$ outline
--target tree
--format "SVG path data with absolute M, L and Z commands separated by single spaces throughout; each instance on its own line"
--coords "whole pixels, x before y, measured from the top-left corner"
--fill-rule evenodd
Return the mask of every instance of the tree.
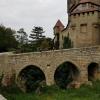
M 42 27 L 34 27 L 32 30 L 32 35 L 31 33 L 29 37 L 33 40 L 31 40 L 31 43 L 34 48 L 35 51 L 35 48 L 37 52 L 38 51 L 40 50 L 40 45 L 43 40 L 44 37 L 45 39 L 45 36 L 43 36 L 44 31 Z
M 64 49 L 72 48 L 72 42 L 70 38 L 69 37 L 69 33 L 67 37 L 64 37 L 63 48 Z
M 17 38 L 20 44 L 22 44 L 22 45 L 27 43 L 28 41 L 28 36 L 26 32 L 25 32 L 23 28 L 20 28 L 18 32 L 17 30 L 18 35 L 17 33 Z
M 17 49 L 18 43 L 15 38 L 15 36 L 14 36 L 16 32 L 10 28 L 6 28 L 5 26 L 1 25 L 0 26 L 0 52 L 6 52 Z
M 36 41 L 41 40 L 39 39 L 46 37 L 44 36 L 43 35 L 44 32 L 42 27 L 37 27 L 33 26 L 35 27 L 32 29 L 32 34 L 30 34 L 30 38 L 31 38 Z
M 19 43 L 19 48 L 20 52 L 25 52 L 26 50 L 26 46 L 28 42 L 28 36 L 26 32 L 25 32 L 23 28 L 20 28 L 18 32 L 17 30 L 17 34 L 16 37 Z
M 53 40 L 50 38 L 44 38 L 40 45 L 40 49 L 43 50 L 52 50 L 53 48 Z

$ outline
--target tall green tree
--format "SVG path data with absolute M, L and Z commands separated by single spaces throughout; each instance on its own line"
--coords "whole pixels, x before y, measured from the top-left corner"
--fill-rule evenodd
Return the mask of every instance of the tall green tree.
M 28 36 L 26 32 L 25 33 L 24 28 L 20 28 L 17 32 L 17 33 L 16 37 L 19 43 L 19 47 L 18 45 L 19 49 L 20 52 L 25 52 L 26 50 L 26 46 L 28 43 Z
M 60 43 L 59 40 L 59 33 L 56 34 L 57 39 L 54 44 L 54 48 L 58 50 L 59 48 Z
M 28 41 L 28 36 L 26 32 L 25 33 L 24 28 L 21 28 L 17 31 L 18 35 L 17 33 L 17 38 L 20 44 L 22 44 L 22 45 L 27 43 Z
M 42 27 L 35 27 L 34 25 L 34 29 L 33 27 L 32 32 L 29 37 L 31 38 L 31 42 L 32 46 L 34 49 L 34 50 L 39 51 L 40 49 L 40 45 L 43 40 L 43 38 L 44 38 L 46 37 L 42 34 L 45 32 Z
M 10 28 L 6 28 L 5 26 L 1 25 L 0 26 L 0 52 L 6 52 L 17 49 L 18 43 L 16 40 L 15 35 L 16 32 Z
M 73 45 L 71 40 L 69 36 L 69 33 L 67 37 L 64 37 L 63 48 L 64 49 L 72 48 L 72 44 Z
M 43 35 L 44 31 L 45 32 L 42 27 L 35 27 L 35 25 L 31 32 L 33 33 L 31 35 L 30 33 L 30 38 L 34 41 L 35 40 L 36 41 L 41 40 L 39 39 L 46 37 L 44 36 Z

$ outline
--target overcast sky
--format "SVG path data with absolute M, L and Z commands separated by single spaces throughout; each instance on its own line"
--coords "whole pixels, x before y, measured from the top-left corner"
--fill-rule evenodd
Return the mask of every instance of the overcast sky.
M 27 33 L 31 33 L 30 32 L 34 26 L 42 26 L 46 32 L 45 31 L 46 36 L 53 37 L 53 27 L 59 18 L 62 21 L 66 27 L 67 21 L 67 0 L 0 0 L 0 24 L 2 24 L 8 27 L 10 27 L 16 30 L 16 31 L 20 28 L 24 28 Z

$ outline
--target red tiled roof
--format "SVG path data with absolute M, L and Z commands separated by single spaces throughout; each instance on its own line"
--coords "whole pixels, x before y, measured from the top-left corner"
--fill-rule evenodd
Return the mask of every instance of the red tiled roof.
M 86 12 L 99 11 L 100 11 L 99 9 L 95 8 L 91 8 L 89 9 L 78 11 L 77 10 L 71 13 L 72 14 L 82 13 Z
M 60 27 L 58 26 L 64 27 L 64 26 L 60 20 L 59 19 L 54 27 Z
M 80 3 L 82 3 L 93 2 L 90 0 L 80 0 L 79 4 Z
M 91 0 L 80 0 L 79 4 L 83 3 L 87 3 L 90 2 L 96 4 L 96 5 L 100 5 L 100 4 L 97 4 L 95 1 Z
M 92 7 L 87 9 L 81 10 L 74 10 L 78 5 L 85 3 L 93 3 L 93 0 L 80 0 L 79 4 L 73 9 L 74 11 L 71 12 L 71 14 L 74 14 L 86 12 L 99 11 L 100 11 L 100 9 L 95 7 L 96 8 L 92 8 Z M 94 2 L 94 4 L 95 4 L 95 3 Z
M 90 3 L 94 4 L 98 6 L 100 6 L 100 4 L 95 3 L 93 0 L 80 0 L 80 1 L 71 11 L 71 12 L 79 5 L 85 3 Z

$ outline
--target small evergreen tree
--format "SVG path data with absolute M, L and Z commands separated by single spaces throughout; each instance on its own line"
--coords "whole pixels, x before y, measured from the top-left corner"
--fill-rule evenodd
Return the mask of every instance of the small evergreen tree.
M 34 41 L 37 41 L 46 36 L 43 36 L 43 34 L 44 32 L 42 27 L 37 27 L 33 26 L 35 27 L 32 29 L 32 34 L 30 34 L 30 38 Z
M 59 41 L 59 33 L 56 34 L 57 39 L 54 44 L 54 48 L 57 49 L 59 49 L 60 42 Z
M 72 42 L 70 38 L 69 37 L 69 33 L 67 37 L 64 37 L 63 48 L 64 49 L 72 48 Z
M 36 51 L 39 51 L 40 49 L 40 45 L 43 40 L 44 37 L 45 39 L 45 36 L 43 36 L 44 31 L 42 27 L 37 27 L 34 26 L 33 30 L 32 28 L 32 35 L 31 33 L 29 37 L 31 38 L 31 42 L 32 46 L 36 48 Z

